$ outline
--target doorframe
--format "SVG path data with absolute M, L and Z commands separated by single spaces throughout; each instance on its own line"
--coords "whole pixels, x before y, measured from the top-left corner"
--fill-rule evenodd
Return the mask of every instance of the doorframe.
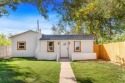
M 68 45 L 67 44 L 68 52 L 68 57 L 61 57 L 61 51 L 62 53 L 61 48 L 62 44 L 61 46 L 62 41 L 60 41 L 60 58 L 69 58 L 69 41 L 66 41 Z

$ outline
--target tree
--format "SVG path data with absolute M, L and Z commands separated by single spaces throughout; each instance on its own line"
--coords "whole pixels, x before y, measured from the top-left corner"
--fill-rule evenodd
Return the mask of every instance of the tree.
M 6 46 L 11 45 L 11 40 L 6 38 L 8 37 L 4 34 L 0 34 L 0 46 Z
M 56 26 L 54 24 L 51 29 L 53 34 L 58 35 L 56 34 L 60 35 L 63 34 L 67 34 L 67 35 L 71 33 L 67 30 L 66 29 L 66 28 L 58 23 Z
M 57 34 L 57 29 L 54 24 L 51 29 L 53 34 Z
M 0 2 L 2 3 L 0 6 L 4 9 L 0 9 L 0 15 L 5 14 L 8 12 L 6 9 L 7 6 L 11 7 L 14 11 L 15 10 L 17 5 L 21 3 L 26 3 L 34 5 L 39 11 L 41 15 L 45 17 L 46 20 L 48 17 L 47 12 L 49 11 L 48 9 L 49 5 L 53 5 L 53 7 L 52 9 L 56 11 L 60 16 L 61 14 L 61 18 L 58 25 L 57 25 L 55 29 L 58 31 L 55 31 L 59 34 L 63 34 L 67 31 L 66 28 L 63 28 L 67 25 L 74 25 L 72 26 L 69 32 L 73 34 L 93 34 L 96 41 L 98 44 L 102 39 L 106 40 L 105 39 L 111 40 L 118 34 L 122 34 L 125 29 L 125 0 L 5 0 L 1 0 Z M 54 31 L 54 28 L 53 29 Z
M 25 3 L 30 4 L 36 7 L 41 15 L 46 19 L 48 18 L 47 12 L 49 11 L 47 9 L 49 4 L 51 4 L 50 1 L 53 2 L 50 0 L 0 0 L 0 16 L 7 15 L 9 14 L 9 10 L 8 12 L 7 7 L 8 7 L 15 11 L 17 9 L 17 5 L 22 4 L 20 3 Z
M 58 10 L 62 16 L 62 20 L 65 22 L 70 22 L 76 24 L 76 30 L 81 31 L 80 29 L 80 25 L 81 27 L 84 22 L 85 26 L 83 27 L 87 30 L 82 30 L 87 32 L 83 32 L 86 33 L 93 34 L 96 41 L 98 43 L 99 40 L 103 38 L 109 39 L 113 39 L 116 34 L 123 33 L 124 29 L 123 27 L 125 22 L 124 18 L 125 16 L 125 0 L 93 0 L 85 0 L 81 1 L 70 0 L 72 1 L 64 4 L 66 5 L 61 5 L 64 7 L 62 7 L 63 9 L 62 10 Z

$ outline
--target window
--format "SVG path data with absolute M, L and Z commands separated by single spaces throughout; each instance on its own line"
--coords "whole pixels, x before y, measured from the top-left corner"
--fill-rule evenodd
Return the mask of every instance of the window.
M 18 41 L 17 44 L 17 50 L 26 50 L 26 42 L 24 41 Z
M 54 41 L 48 41 L 47 44 L 47 51 L 50 52 L 54 52 Z
M 81 41 L 74 41 L 74 52 L 81 52 Z

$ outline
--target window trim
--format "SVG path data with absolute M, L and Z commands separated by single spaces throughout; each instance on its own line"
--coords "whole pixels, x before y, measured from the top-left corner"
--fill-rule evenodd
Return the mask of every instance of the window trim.
M 74 41 L 74 52 L 81 52 L 81 41 Z M 80 42 L 80 49 L 78 50 L 76 50 L 75 42 Z
M 26 50 L 26 41 L 17 41 L 17 50 Z M 24 48 L 19 48 L 19 43 L 24 43 Z
M 47 52 L 54 52 L 54 45 L 54 41 L 47 41 Z M 53 47 L 52 45 L 53 49 L 53 50 L 49 50 L 49 42 L 53 42 Z

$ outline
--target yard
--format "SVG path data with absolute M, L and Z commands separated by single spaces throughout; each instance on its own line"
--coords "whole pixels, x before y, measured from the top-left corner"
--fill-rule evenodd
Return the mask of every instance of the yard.
M 6 60 L 2 60 L 1 58 L 0 63 L 0 83 L 58 83 L 59 81 L 60 65 L 60 63 L 59 62 L 51 61 L 35 61 L 37 60 L 30 58 L 32 59 L 28 58 L 12 58 L 14 59 Z
M 78 83 L 125 83 L 125 67 L 119 66 L 106 62 L 96 62 L 90 61 L 92 62 L 72 62 L 71 65 L 74 73 L 76 77 Z

